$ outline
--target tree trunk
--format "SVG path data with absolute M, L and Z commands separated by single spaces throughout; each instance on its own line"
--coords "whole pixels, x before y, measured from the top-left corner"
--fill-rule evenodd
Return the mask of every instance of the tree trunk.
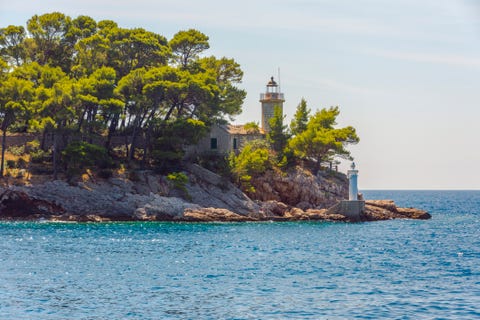
M 58 172 L 57 155 L 58 150 L 57 137 L 57 130 L 54 130 L 53 143 L 53 179 L 56 180 L 57 180 L 58 176 Z
M 146 122 L 148 125 L 148 126 L 144 143 L 144 148 L 143 161 L 142 165 L 145 166 L 146 164 L 148 151 L 151 144 L 150 142 L 153 128 L 152 120 L 154 116 L 155 112 L 154 109 L 149 115 Z
M 3 130 L 2 141 L 2 147 L 1 158 L 0 173 L 0 177 L 3 177 L 4 175 L 4 161 L 5 157 L 6 141 L 6 129 Z
M 47 130 L 45 129 L 43 129 L 41 141 L 40 145 L 40 149 L 45 151 L 45 146 L 46 140 Z
M 135 122 L 132 134 L 129 156 L 129 160 L 133 160 L 134 158 L 136 142 L 137 130 L 137 126 Z
M 317 175 L 320 170 L 321 166 L 321 157 L 319 157 L 321 156 L 317 157 L 317 159 L 314 170 L 314 175 Z
M 119 116 L 121 115 L 117 114 L 116 114 L 111 121 L 108 132 L 107 136 L 107 140 L 105 143 L 105 147 L 110 154 L 110 149 L 111 141 L 112 137 L 116 130 L 118 124 Z
M 149 123 L 147 130 L 144 143 L 144 150 L 142 162 L 142 167 L 144 168 L 146 165 L 147 160 L 148 146 L 150 145 L 151 133 L 152 129 L 152 125 L 150 124 Z

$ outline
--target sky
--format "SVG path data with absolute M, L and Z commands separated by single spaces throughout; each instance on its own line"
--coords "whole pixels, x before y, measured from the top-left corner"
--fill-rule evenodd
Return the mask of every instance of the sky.
M 211 48 L 205 54 L 233 58 L 241 65 L 244 75 L 242 86 L 247 92 L 242 114 L 233 121 L 237 124 L 260 120 L 259 96 L 271 76 L 280 77 L 281 90 L 285 95 L 284 113 L 288 124 L 303 96 L 312 111 L 338 105 L 341 111 L 337 126 L 354 125 L 361 140 L 359 144 L 349 147 L 359 171 L 359 189 L 480 189 L 480 37 L 480 0 L 266 0 L 262 1 L 198 0 L 155 1 L 151 0 L 70 0 L 15 1 L 0 0 L 0 27 L 23 24 L 34 15 L 58 11 L 73 17 L 86 14 L 98 21 L 110 18 L 125 28 L 141 27 L 170 38 L 178 31 L 194 28 L 209 36 Z M 350 163 L 344 161 L 339 169 L 345 173 Z

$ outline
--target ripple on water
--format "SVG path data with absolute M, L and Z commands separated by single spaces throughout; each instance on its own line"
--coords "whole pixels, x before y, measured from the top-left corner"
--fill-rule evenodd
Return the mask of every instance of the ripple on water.
M 480 231 L 479 222 L 480 192 L 388 192 L 364 192 L 368 198 L 392 198 L 400 204 L 421 207 L 433 213 L 433 219 L 428 221 L 399 220 L 359 224 L 331 223 L 257 223 L 235 224 L 124 223 L 82 224 L 48 223 L 0 223 L 0 319 L 94 319 L 101 318 L 162 319 L 233 318 L 237 319 L 300 318 L 358 319 L 415 317 L 468 319 L 479 318 L 480 292 Z

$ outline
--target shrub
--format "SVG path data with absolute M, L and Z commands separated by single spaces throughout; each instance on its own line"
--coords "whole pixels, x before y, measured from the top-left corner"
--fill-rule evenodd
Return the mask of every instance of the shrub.
M 27 162 L 23 157 L 19 157 L 21 158 L 18 158 L 17 163 L 17 167 L 20 169 L 26 169 L 27 167 Z
M 229 178 L 231 177 L 231 172 L 229 162 L 229 158 L 224 155 L 219 154 L 215 152 L 203 152 L 197 157 L 196 161 L 199 165 L 224 177 Z
M 114 172 L 110 169 L 101 169 L 103 170 L 99 170 L 98 175 L 100 178 L 107 179 L 111 177 L 112 177 L 113 173 Z
M 8 168 L 12 169 L 17 168 L 16 163 L 16 161 L 14 160 L 6 160 L 6 162 L 7 168 Z
M 167 175 L 167 180 L 176 188 L 183 191 L 186 191 L 186 185 L 188 182 L 188 177 L 185 173 L 181 172 L 174 172 Z
M 39 149 L 31 152 L 30 155 L 31 162 L 36 163 L 41 163 L 46 162 L 51 160 L 51 156 L 50 152 Z
M 184 198 L 190 201 L 191 200 L 191 196 L 188 192 L 186 188 L 186 184 L 188 183 L 188 177 L 185 173 L 181 172 L 175 172 L 168 174 L 166 178 L 172 184 L 174 188 L 178 190 L 182 193 Z
M 25 148 L 25 152 L 27 152 L 31 153 L 32 151 L 36 151 L 40 149 L 40 142 L 37 140 L 33 140 L 28 142 L 27 143 Z
M 140 178 L 138 174 L 135 170 L 132 170 L 128 172 L 128 179 L 133 182 L 137 182 L 140 181 Z
M 230 159 L 230 165 L 233 175 L 237 178 L 237 182 L 239 182 L 244 190 L 253 193 L 255 190 L 251 184 L 251 181 L 254 176 L 258 176 L 274 166 L 275 160 L 265 141 L 259 140 L 253 140 L 245 145 L 238 155 L 231 154 Z
M 21 145 L 22 146 L 12 146 L 8 147 L 7 151 L 11 154 L 16 156 L 20 156 L 24 154 L 25 154 L 25 146 Z
M 113 165 L 113 161 L 108 154 L 107 150 L 104 147 L 96 145 L 83 142 L 76 141 L 69 144 L 62 153 L 62 159 L 67 169 L 73 168 L 82 169 L 89 166 L 98 166 L 102 168 L 106 168 Z

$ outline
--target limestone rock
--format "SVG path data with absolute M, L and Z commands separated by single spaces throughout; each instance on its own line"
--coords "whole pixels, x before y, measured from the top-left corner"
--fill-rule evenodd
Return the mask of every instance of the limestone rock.
M 186 187 L 189 198 L 190 201 L 204 207 L 224 208 L 242 215 L 247 215 L 260 210 L 260 207 L 238 188 L 224 178 L 212 172 L 197 165 L 190 165 L 187 166 L 189 181 Z
M 338 214 L 334 214 L 330 213 L 329 214 L 327 209 L 310 209 L 306 211 L 306 216 L 307 216 L 309 220 L 317 220 L 336 221 L 348 221 L 348 220 L 345 216 Z
M 200 209 L 200 206 L 196 204 L 186 202 L 180 198 L 155 196 L 152 201 L 140 207 L 135 210 L 134 215 L 137 219 L 141 220 L 160 221 L 170 221 L 177 220 L 182 218 L 185 211 L 189 209 L 192 210 L 196 209 Z
M 365 204 L 368 205 L 386 209 L 392 212 L 397 212 L 397 207 L 394 202 L 393 200 L 366 200 Z
M 253 178 L 251 182 L 255 189 L 255 193 L 250 195 L 256 200 L 263 201 L 268 201 L 272 200 L 282 202 L 288 205 L 297 207 L 303 210 L 317 208 L 327 208 L 333 205 L 340 200 L 346 198 L 348 194 L 348 182 L 344 175 L 337 173 L 330 173 L 320 172 L 316 177 L 308 171 L 300 167 L 296 167 L 285 174 L 271 170 L 267 172 L 262 176 Z
M 410 218 L 411 219 L 430 219 L 431 215 L 425 211 L 419 209 L 411 208 L 400 208 L 395 205 L 394 201 L 390 200 L 367 200 L 365 203 L 365 211 L 364 215 L 366 220 L 372 221 L 394 219 Z
M 407 218 L 414 219 L 420 219 L 424 220 L 432 218 L 431 217 L 431 215 L 427 212 L 426 211 L 414 208 L 397 208 L 397 212 Z
M 256 219 L 244 215 L 240 215 L 233 212 L 227 209 L 211 208 L 204 208 L 192 209 L 188 208 L 190 209 L 186 209 L 181 220 L 187 221 L 206 222 L 215 222 L 219 221 L 224 222 L 235 222 L 252 221 L 256 221 Z
M 181 197 L 164 196 L 172 193 L 171 188 L 164 178 L 149 171 L 137 171 L 133 181 L 123 176 L 117 176 L 107 180 L 99 179 L 91 179 L 70 184 L 59 180 L 25 186 L 11 186 L 0 189 L 0 219 L 47 219 L 57 221 L 76 221 L 87 222 L 136 220 L 149 221 L 286 221 L 311 220 L 348 221 L 344 216 L 331 213 L 324 209 L 330 207 L 347 194 L 346 180 L 339 175 L 321 173 L 317 177 L 298 167 L 285 175 L 271 172 L 253 181 L 258 199 L 254 201 L 228 181 L 212 172 L 195 165 L 187 166 L 189 181 L 184 192 L 178 192 Z M 427 219 L 431 217 L 427 212 L 412 208 L 398 208 L 392 200 L 370 200 L 366 202 L 364 217 L 368 221 L 400 218 Z
M 64 214 L 65 211 L 62 207 L 44 200 L 38 199 L 34 199 L 24 192 L 18 192 L 13 190 L 7 189 L 0 196 L 0 217 L 4 219 L 20 218 L 25 219 L 38 219 L 52 214 L 59 215 Z

